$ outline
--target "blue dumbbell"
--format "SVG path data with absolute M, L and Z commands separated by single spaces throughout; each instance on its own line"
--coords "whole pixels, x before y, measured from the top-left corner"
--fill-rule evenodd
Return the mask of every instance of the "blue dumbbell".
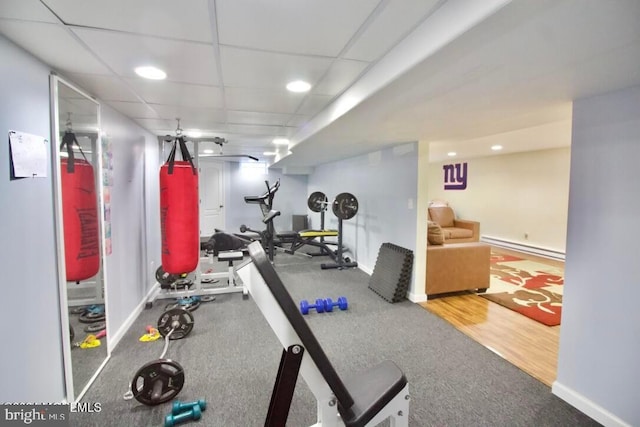
M 181 402 L 178 400 L 174 401 L 172 405 L 172 414 L 177 415 L 183 412 L 190 410 L 192 407 L 197 406 L 199 407 L 201 411 L 205 411 L 207 406 L 206 402 L 203 398 L 193 402 Z
M 192 420 L 199 420 L 201 417 L 201 411 L 199 405 L 194 405 L 189 410 L 176 415 L 172 414 L 165 415 L 165 420 L 164 427 L 172 427 L 179 423 Z
M 339 297 L 336 303 L 331 298 L 327 298 L 325 299 L 324 310 L 327 312 L 331 312 L 333 311 L 333 307 L 337 306 L 341 310 L 347 310 L 348 306 L 347 298 L 345 297 Z
M 319 313 L 323 313 L 324 311 L 325 306 L 324 301 L 323 299 L 316 299 L 315 301 L 315 305 L 311 305 L 307 300 L 302 300 L 300 303 L 300 309 L 302 314 L 305 315 L 309 313 L 309 309 L 314 309 Z

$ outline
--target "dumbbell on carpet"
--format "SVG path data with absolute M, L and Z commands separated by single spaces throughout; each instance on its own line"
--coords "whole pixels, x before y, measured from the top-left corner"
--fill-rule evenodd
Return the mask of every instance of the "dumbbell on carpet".
M 302 314 L 304 315 L 308 314 L 310 309 L 313 308 L 319 313 L 328 312 L 332 312 L 333 308 L 337 306 L 341 310 L 347 310 L 348 306 L 347 298 L 342 296 L 335 302 L 331 298 L 321 299 L 316 299 L 314 305 L 309 304 L 308 300 L 302 300 L 300 303 L 300 309 Z
M 327 298 L 325 299 L 324 310 L 327 312 L 332 312 L 333 308 L 337 306 L 340 310 L 347 310 L 348 306 L 348 302 L 346 297 L 339 297 L 336 303 L 331 298 Z
M 187 421 L 195 420 L 199 420 L 202 414 L 201 411 L 200 406 L 196 404 L 186 411 L 180 413 L 176 415 L 172 414 L 165 415 L 165 420 L 164 427 L 172 427 L 179 423 Z
M 207 406 L 205 399 L 200 399 L 193 402 L 181 402 L 178 400 L 174 401 L 172 405 L 172 414 L 177 415 L 181 413 L 186 411 L 191 410 L 192 407 L 197 406 L 199 407 L 201 411 L 205 411 Z
M 323 313 L 324 311 L 325 305 L 325 301 L 322 299 L 316 299 L 314 305 L 308 304 L 310 303 L 306 300 L 302 300 L 300 303 L 300 309 L 302 314 L 305 315 L 309 313 L 309 309 L 314 309 L 319 313 Z

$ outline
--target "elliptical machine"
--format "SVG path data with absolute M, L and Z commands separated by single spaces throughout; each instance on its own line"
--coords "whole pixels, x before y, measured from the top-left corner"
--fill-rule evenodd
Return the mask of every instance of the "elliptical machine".
M 248 231 L 259 235 L 261 244 L 267 253 L 270 261 L 273 262 L 275 250 L 275 245 L 274 240 L 276 235 L 275 228 L 273 221 L 276 217 L 280 215 L 280 211 L 272 209 L 274 197 L 280 186 L 279 178 L 271 187 L 266 179 L 265 182 L 267 191 L 260 196 L 244 196 L 245 202 L 249 204 L 259 204 L 263 217 L 262 221 L 266 226 L 265 230 L 259 231 L 252 229 L 243 224 L 240 227 L 240 232 L 244 233 Z

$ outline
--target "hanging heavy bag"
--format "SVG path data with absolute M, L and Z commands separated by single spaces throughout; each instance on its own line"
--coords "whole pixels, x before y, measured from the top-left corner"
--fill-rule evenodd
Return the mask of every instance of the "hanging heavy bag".
M 64 136 L 61 145 L 61 152 L 66 145 L 68 157 L 61 159 L 61 180 L 65 257 L 66 277 L 67 281 L 77 282 L 91 278 L 98 273 L 100 265 L 99 234 L 97 200 L 93 167 L 86 159 L 75 159 L 72 147 L 74 143 L 79 146 L 74 133 L 68 131 Z M 80 150 L 84 158 L 84 153 Z
M 160 197 L 161 219 L 162 249 L 162 267 L 168 274 L 178 274 L 187 273 L 195 270 L 199 260 L 199 208 L 198 175 L 189 153 L 186 147 L 184 138 L 180 136 L 175 139 L 168 160 L 160 169 Z M 179 145 L 183 161 L 175 160 L 177 146 Z

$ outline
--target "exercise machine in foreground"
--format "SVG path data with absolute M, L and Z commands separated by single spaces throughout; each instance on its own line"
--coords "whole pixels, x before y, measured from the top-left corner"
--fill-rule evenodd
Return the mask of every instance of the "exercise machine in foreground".
M 311 427 L 364 426 L 374 426 L 389 418 L 393 427 L 407 427 L 409 414 L 409 387 L 406 377 L 397 365 L 390 361 L 385 361 L 359 374 L 342 379 L 337 373 L 267 257 L 265 251 L 257 241 L 247 247 L 252 261 L 237 269 L 238 274 L 283 346 L 282 355 L 264 426 L 282 426 L 286 424 L 297 378 L 300 373 L 317 400 L 317 422 Z

